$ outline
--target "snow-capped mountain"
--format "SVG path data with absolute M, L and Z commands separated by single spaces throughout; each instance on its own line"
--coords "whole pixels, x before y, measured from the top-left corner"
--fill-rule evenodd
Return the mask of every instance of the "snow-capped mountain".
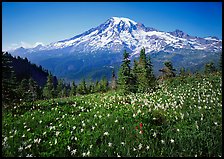
M 104 23 L 100 25 L 72 38 L 52 43 L 44 47 L 40 47 L 41 50 L 45 50 L 62 49 L 69 48 L 69 52 L 96 52 L 99 50 L 107 50 L 111 52 L 118 52 L 124 49 L 128 49 L 132 55 L 133 54 L 139 53 L 139 52 L 142 47 L 145 47 L 146 52 L 166 50 L 166 47 L 172 47 L 180 49 L 204 50 L 207 51 L 218 51 L 222 50 L 222 41 L 215 37 L 210 37 L 202 38 L 194 36 L 191 36 L 179 30 L 176 30 L 172 32 L 167 32 L 159 31 L 153 28 L 146 27 L 142 24 L 126 18 L 112 17 Z M 34 51 L 39 49 L 30 49 Z
M 195 66 L 203 63 L 205 58 L 210 59 L 217 59 L 218 55 L 217 53 L 222 51 L 222 40 L 211 36 L 203 38 L 190 35 L 180 30 L 169 32 L 160 31 L 154 28 L 144 26 L 143 24 L 136 22 L 127 18 L 119 17 L 112 17 L 104 23 L 81 34 L 71 38 L 51 43 L 45 46 L 39 45 L 34 48 L 24 49 L 26 48 L 19 48 L 13 51 L 11 51 L 12 55 L 17 55 L 28 58 L 30 60 L 35 63 L 40 64 L 54 73 L 58 76 L 66 77 L 72 74 L 75 76 L 82 76 L 79 74 L 75 74 L 78 72 L 82 74 L 96 67 L 97 66 L 99 70 L 103 70 L 100 68 L 110 68 L 110 66 L 119 65 L 122 60 L 122 53 L 126 50 L 129 52 L 132 58 L 137 58 L 143 46 L 146 50 L 146 53 L 151 53 L 156 67 L 161 67 L 164 60 L 173 60 L 174 64 L 182 66 L 184 65 Z M 101 53 L 106 54 L 106 56 L 101 56 Z

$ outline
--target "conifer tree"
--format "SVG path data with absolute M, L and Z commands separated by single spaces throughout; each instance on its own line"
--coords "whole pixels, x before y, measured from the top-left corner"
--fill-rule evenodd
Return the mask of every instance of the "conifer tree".
M 119 68 L 118 81 L 119 87 L 123 92 L 123 93 L 127 94 L 126 93 L 130 92 L 131 88 L 131 70 L 130 66 L 129 53 L 125 52 L 127 51 L 125 50 L 123 55 L 123 59 L 120 69 Z
M 111 88 L 114 90 L 117 88 L 116 77 L 114 69 L 112 71 L 112 77 L 111 84 Z
M 172 63 L 169 61 L 165 61 L 167 62 L 164 62 L 165 67 L 162 69 L 158 71 L 161 71 L 163 74 L 163 78 L 166 78 L 175 77 L 175 72 L 173 71 L 176 71 L 173 67 Z
M 104 75 L 100 82 L 100 91 L 102 92 L 106 92 L 108 89 L 108 85 L 109 85 L 108 81 Z
M 74 81 L 73 81 L 71 86 L 70 95 L 71 96 L 75 96 L 76 94 L 76 87 L 78 86 L 76 86 Z
M 153 72 L 151 60 L 149 55 L 147 60 L 147 57 L 146 59 L 145 49 L 143 48 L 140 53 L 139 62 L 137 66 L 137 80 L 138 90 L 139 92 L 143 92 L 146 91 L 154 86 L 155 78 Z
M 56 91 L 57 97 L 63 97 L 64 95 L 64 91 L 63 93 L 64 86 L 63 81 L 64 80 L 60 79 L 59 78 Z
M 204 73 L 207 74 L 212 73 L 216 71 L 217 71 L 215 67 L 213 62 L 209 62 L 211 63 L 207 63 L 205 66 L 205 70 Z
M 88 93 L 87 90 L 87 86 L 84 78 L 80 83 L 77 88 L 77 92 L 80 94 L 87 94 Z
M 11 62 L 10 57 L 11 55 L 6 52 L 2 52 L 2 102 L 3 108 L 12 108 L 14 105 L 19 99 L 19 95 L 17 89 L 17 82 L 14 71 L 13 72 L 12 65 L 12 60 Z
M 50 98 L 54 98 L 55 96 L 55 91 L 53 83 L 53 77 L 50 73 L 47 78 L 47 82 L 43 90 L 43 93 L 44 97 L 49 99 Z
M 139 74 L 138 67 L 138 62 L 135 58 L 134 60 L 133 70 L 132 68 L 131 72 L 131 78 L 132 76 L 131 83 L 131 90 L 132 92 L 136 92 L 138 88 L 138 78 Z
M 184 77 L 182 76 L 186 76 L 186 72 L 184 67 L 183 66 L 180 70 L 179 76 Z
M 30 89 L 29 96 L 29 100 L 32 100 L 33 101 L 37 99 L 38 97 L 38 86 L 36 82 L 37 81 L 34 81 L 31 77 L 29 80 L 29 91 Z

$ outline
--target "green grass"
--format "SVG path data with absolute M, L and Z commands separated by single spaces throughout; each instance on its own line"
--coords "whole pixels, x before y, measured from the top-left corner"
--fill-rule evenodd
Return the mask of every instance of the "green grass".
M 165 156 L 169 157 L 176 156 L 199 156 L 208 157 L 213 156 L 217 157 L 222 155 L 222 91 L 221 93 L 222 80 L 220 75 L 212 75 L 204 77 L 188 77 L 183 79 L 179 78 L 168 80 L 161 84 L 155 92 L 151 93 L 140 93 L 123 96 L 118 92 L 110 92 L 102 94 L 94 94 L 69 98 L 63 98 L 59 99 L 38 101 L 33 104 L 29 103 L 23 103 L 19 105 L 12 110 L 7 112 L 3 112 L 2 120 L 2 152 L 3 156 L 41 156 L 45 157 L 76 156 L 143 156 Z M 142 127 L 139 126 L 142 122 Z

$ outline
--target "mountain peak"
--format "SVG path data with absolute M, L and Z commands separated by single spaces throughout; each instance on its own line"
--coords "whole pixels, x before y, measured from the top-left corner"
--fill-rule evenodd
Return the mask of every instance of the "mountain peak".
M 128 18 L 122 17 L 111 17 L 110 20 L 111 20 L 116 24 L 120 23 L 122 20 L 125 24 L 126 23 L 128 24 L 131 23 L 135 25 L 138 23 Z

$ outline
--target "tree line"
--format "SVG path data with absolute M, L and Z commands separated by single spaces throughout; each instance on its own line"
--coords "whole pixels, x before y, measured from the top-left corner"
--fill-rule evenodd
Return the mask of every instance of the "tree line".
M 133 61 L 133 65 L 131 68 L 131 62 L 129 54 L 126 50 L 124 50 L 122 63 L 118 72 L 118 77 L 116 77 L 114 69 L 112 72 L 111 81 L 109 82 L 105 76 L 99 81 L 94 82 L 92 81 L 87 83 L 85 79 L 84 79 L 77 85 L 74 80 L 71 84 L 67 84 L 61 79 L 57 80 L 52 74 L 47 72 L 48 74 L 45 86 L 41 86 L 32 78 L 25 78 L 18 80 L 15 73 L 12 68 L 10 56 L 6 53 L 2 52 L 2 72 L 3 70 L 2 79 L 2 102 L 5 107 L 11 107 L 15 104 L 22 101 L 34 101 L 40 99 L 47 99 L 56 98 L 69 97 L 100 92 L 103 93 L 112 90 L 120 91 L 125 94 L 132 92 L 134 93 L 141 92 L 150 92 L 154 90 L 159 81 L 165 80 L 171 78 L 178 76 L 181 77 L 185 77 L 191 75 L 191 73 L 186 71 L 185 68 L 181 68 L 179 74 L 175 73 L 176 71 L 171 62 L 169 61 L 164 62 L 164 67 L 158 71 L 160 71 L 163 74 L 157 78 L 156 78 L 153 72 L 153 66 L 149 54 L 146 56 L 145 50 L 143 47 L 140 52 L 139 58 Z M 218 71 L 213 62 L 205 64 L 204 74 L 209 74 Z M 220 61 L 220 67 L 222 70 L 222 58 Z M 42 70 L 42 67 L 38 68 Z

